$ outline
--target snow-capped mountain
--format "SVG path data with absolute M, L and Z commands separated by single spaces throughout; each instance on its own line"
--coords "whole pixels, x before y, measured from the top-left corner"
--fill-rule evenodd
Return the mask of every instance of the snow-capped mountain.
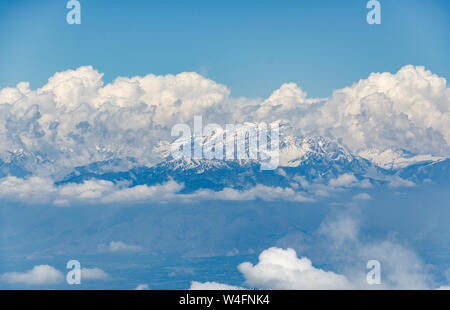
M 280 142 L 280 166 L 292 171 L 299 172 L 308 179 L 323 178 L 327 178 L 345 173 L 350 171 L 354 174 L 362 175 L 373 165 L 367 160 L 359 156 L 353 154 L 344 146 L 335 141 L 323 136 L 306 138 L 304 137 L 300 138 L 289 136 L 283 136 Z
M 280 167 L 272 171 L 261 171 L 259 162 L 255 160 L 211 160 L 173 159 L 169 157 L 158 164 L 150 167 L 136 166 L 130 169 L 125 169 L 133 164 L 133 159 L 115 160 L 93 163 L 87 166 L 75 168 L 73 172 L 60 180 L 57 184 L 80 183 L 89 179 L 100 179 L 123 183 L 130 186 L 159 184 L 171 180 L 185 184 L 184 192 L 190 192 L 204 188 L 215 190 L 221 190 L 227 187 L 238 189 L 249 188 L 258 184 L 269 186 L 288 187 L 292 185 L 293 179 L 300 177 L 311 183 L 326 183 L 345 174 L 353 175 L 358 179 L 369 179 L 375 182 L 382 182 L 394 176 L 413 179 L 412 183 L 421 183 L 432 175 L 442 177 L 442 169 L 448 169 L 449 160 L 441 159 L 432 162 L 420 163 L 405 167 L 386 169 L 375 164 L 367 159 L 351 153 L 346 147 L 326 137 L 320 137 L 301 138 L 283 135 L 280 139 Z
M 192 155 L 194 152 L 194 144 L 196 143 L 202 146 L 204 154 L 213 152 L 211 151 L 217 147 L 217 141 L 221 141 L 224 155 L 228 155 L 225 143 L 227 136 L 235 137 L 236 141 L 240 139 L 245 148 L 245 154 L 247 157 L 243 159 L 233 154 L 232 158 L 239 158 L 239 163 L 246 164 L 253 161 L 259 162 L 271 156 L 273 151 L 277 153 L 280 167 L 298 167 L 307 165 L 332 167 L 341 165 L 352 166 L 352 169 L 366 169 L 369 164 L 368 160 L 352 153 L 343 145 L 329 138 L 323 136 L 305 137 L 298 137 L 293 132 L 293 128 L 288 124 L 279 120 L 269 125 L 270 128 L 275 125 L 279 126 L 279 140 L 278 146 L 279 150 L 274 150 L 261 148 L 255 140 L 251 141 L 249 132 L 253 132 L 256 136 L 259 124 L 255 123 L 246 123 L 242 126 L 231 130 L 217 129 L 210 135 L 188 139 L 178 139 L 172 143 L 166 141 L 160 142 L 158 146 L 154 148 L 155 152 L 159 153 L 162 158 L 171 160 L 172 146 L 178 149 L 181 145 L 190 145 Z M 271 133 L 267 135 L 267 146 L 271 145 L 272 139 Z M 251 160 L 250 154 L 258 154 L 258 160 Z M 235 153 L 238 146 L 239 142 L 235 142 Z M 187 165 L 193 164 L 190 160 Z
M 374 164 L 385 169 L 399 169 L 418 164 L 435 163 L 446 160 L 446 157 L 439 156 L 435 156 L 427 154 L 416 155 L 411 153 L 404 150 L 394 150 L 390 149 L 382 151 L 375 149 L 370 149 L 359 152 L 358 155 L 370 161 Z
M 267 149 L 260 149 L 259 144 L 251 143 L 249 132 L 258 128 L 259 124 L 248 123 L 230 130 L 218 128 L 208 135 L 187 140 L 179 139 L 173 142 L 161 141 L 154 149 L 155 157 L 161 158 L 160 162 L 144 164 L 133 157 L 117 158 L 93 162 L 87 165 L 70 168 L 69 164 L 66 171 L 50 172 L 57 184 L 78 183 L 91 179 L 107 180 L 131 186 L 159 184 L 171 180 L 184 184 L 187 192 L 203 188 L 218 190 L 228 187 L 239 189 L 247 188 L 259 184 L 270 186 L 290 187 L 294 177 L 300 177 L 309 182 L 318 183 L 326 183 L 345 174 L 350 174 L 359 179 L 385 180 L 394 175 L 401 178 L 410 179 L 416 184 L 433 178 L 446 179 L 450 159 L 428 155 L 413 154 L 400 150 L 381 151 L 374 149 L 354 153 L 338 141 L 322 136 L 307 137 L 297 136 L 289 124 L 279 121 L 268 126 L 279 125 L 279 164 L 277 169 L 264 171 L 260 169 L 261 161 L 272 155 L 271 136 L 268 134 Z M 225 141 L 228 135 L 243 139 L 246 157 L 232 160 L 200 159 L 175 159 L 171 156 L 173 143 L 180 145 L 190 145 L 193 155 L 194 143 L 201 145 L 204 152 L 210 152 L 216 148 L 219 140 Z M 40 172 L 47 167 L 52 167 L 52 162 L 37 154 L 29 154 L 22 151 L 9 154 L 8 158 L 0 161 L 0 178 L 10 175 L 23 178 Z M 259 154 L 256 159 L 249 158 L 251 153 Z M 225 143 L 223 149 L 224 158 L 227 151 Z M 236 151 L 238 143 L 234 146 Z
M 27 154 L 20 150 L 8 153 L 8 156 L 4 160 L 0 159 L 0 177 L 10 176 L 23 177 L 30 175 L 30 162 L 33 163 L 41 161 L 38 156 L 30 156 L 30 154 Z

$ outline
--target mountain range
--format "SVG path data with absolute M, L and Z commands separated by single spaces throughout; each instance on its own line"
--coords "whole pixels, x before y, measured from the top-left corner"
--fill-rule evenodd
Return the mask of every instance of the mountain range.
M 415 184 L 426 182 L 448 182 L 450 159 L 428 155 L 410 155 L 406 157 L 397 156 L 381 162 L 378 156 L 375 160 L 369 157 L 365 158 L 351 152 L 344 146 L 336 141 L 322 136 L 307 138 L 300 138 L 289 136 L 280 138 L 280 165 L 278 169 L 271 171 L 261 171 L 259 162 L 255 160 L 214 160 L 174 159 L 169 157 L 157 164 L 150 167 L 142 166 L 135 166 L 130 169 L 125 169 L 137 163 L 133 158 L 115 159 L 92 163 L 88 165 L 77 167 L 70 173 L 56 182 L 56 184 L 79 183 L 89 179 L 98 179 L 125 183 L 130 187 L 138 185 L 154 185 L 172 180 L 185 184 L 184 192 L 190 192 L 203 188 L 214 190 L 221 190 L 227 187 L 241 190 L 260 184 L 268 186 L 289 187 L 292 183 L 292 179 L 298 177 L 304 178 L 308 183 L 326 183 L 345 174 L 352 175 L 359 180 L 367 179 L 376 184 L 388 183 L 393 178 L 409 180 Z

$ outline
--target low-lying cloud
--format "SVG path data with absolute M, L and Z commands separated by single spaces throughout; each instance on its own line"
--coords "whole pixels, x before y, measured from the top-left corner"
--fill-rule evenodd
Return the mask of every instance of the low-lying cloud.
M 292 188 L 272 187 L 261 185 L 257 185 L 246 190 L 239 190 L 228 188 L 218 191 L 202 189 L 190 194 L 181 193 L 185 185 L 172 181 L 151 186 L 141 185 L 130 187 L 103 180 L 87 180 L 82 183 L 70 183 L 56 186 L 50 178 L 33 177 L 27 178 L 7 177 L 0 180 L 0 200 L 28 204 L 51 204 L 57 207 L 65 207 L 80 204 L 122 204 L 154 202 L 165 202 L 178 201 L 191 202 L 207 200 L 246 201 L 260 199 L 266 201 L 275 201 L 279 200 L 301 202 L 314 201 L 304 193 L 296 191 Z M 120 248 L 120 244 L 110 246 L 105 248 Z
M 11 176 L 0 178 L 0 201 L 39 205 L 47 204 L 57 207 L 66 207 L 83 204 L 120 204 L 124 205 L 154 202 L 162 203 L 177 202 L 183 202 L 187 203 L 212 200 L 233 201 L 247 201 L 260 200 L 265 201 L 314 202 L 338 192 L 353 190 L 366 190 L 372 188 L 371 180 L 365 179 L 358 180 L 353 174 L 346 173 L 330 180 L 328 184 L 317 182 L 310 183 L 301 176 L 294 176 L 291 183 L 286 187 L 257 184 L 244 189 L 238 189 L 227 187 L 220 190 L 200 189 L 190 193 L 184 193 L 185 185 L 172 180 L 159 184 L 130 186 L 126 183 L 115 183 L 111 181 L 95 179 L 86 180 L 81 183 L 67 183 L 56 186 L 52 178 L 46 177 L 33 176 L 22 178 Z M 394 176 L 383 181 L 390 187 L 408 187 L 415 186 L 413 182 Z M 354 195 L 353 200 L 370 200 L 371 196 L 367 192 Z

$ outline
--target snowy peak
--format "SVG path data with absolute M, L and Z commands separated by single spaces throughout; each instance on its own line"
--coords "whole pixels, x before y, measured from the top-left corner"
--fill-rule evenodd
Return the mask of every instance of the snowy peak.
M 375 149 L 368 149 L 370 150 L 361 151 L 358 155 L 368 160 L 374 164 L 382 168 L 390 170 L 402 169 L 410 166 L 418 164 L 435 163 L 443 161 L 447 159 L 446 157 L 435 156 L 431 155 L 415 155 L 410 153 L 403 150 L 394 150 L 390 149 L 382 151 Z
M 289 136 L 284 136 L 280 142 L 280 166 L 289 167 L 297 167 L 304 164 L 308 164 L 317 161 L 340 162 L 352 162 L 355 158 L 346 148 L 337 142 L 322 136 L 308 138 L 304 137 L 301 138 Z
M 230 129 L 225 125 L 225 129 L 221 127 L 214 130 L 203 133 L 203 136 L 199 137 L 178 138 L 171 142 L 166 141 L 162 141 L 152 150 L 156 153 L 164 160 L 170 159 L 174 157 L 179 159 L 178 153 L 173 156 L 172 149 L 179 150 L 185 149 L 185 146 L 190 146 L 191 150 L 191 157 L 195 159 L 194 152 L 195 146 L 200 146 L 203 152 L 203 158 L 209 159 L 205 154 L 213 154 L 219 145 L 223 147 L 222 158 L 228 158 L 241 159 L 245 163 L 251 158 L 259 162 L 270 157 L 279 155 L 279 166 L 284 167 L 296 167 L 316 161 L 339 162 L 349 162 L 354 161 L 356 156 L 339 143 L 329 138 L 321 136 L 311 137 L 298 137 L 293 133 L 293 129 L 289 125 L 282 121 L 278 121 L 266 126 L 270 128 L 275 125 L 279 125 L 279 154 L 276 149 L 272 149 L 272 131 L 268 129 L 267 136 L 267 148 L 261 148 L 260 133 L 261 124 L 257 123 L 246 123 L 241 126 L 236 126 Z M 239 147 L 244 146 L 245 150 L 245 158 L 238 156 L 229 156 L 227 146 L 229 136 L 234 140 L 234 152 L 237 152 Z M 249 154 L 258 154 L 256 159 Z M 192 164 L 192 162 L 187 161 L 186 164 Z

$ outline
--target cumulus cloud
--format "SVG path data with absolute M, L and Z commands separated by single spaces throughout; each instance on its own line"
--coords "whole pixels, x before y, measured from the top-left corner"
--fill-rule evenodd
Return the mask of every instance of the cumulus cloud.
M 281 120 L 291 125 L 287 127 L 294 135 L 305 137 L 323 135 L 340 141 L 351 150 L 380 164 L 398 165 L 403 163 L 403 154 L 411 153 L 450 156 L 450 129 L 447 125 L 450 121 L 449 103 L 450 93 L 446 80 L 420 67 L 407 65 L 395 73 L 374 73 L 351 86 L 335 91 L 330 98 L 308 98 L 306 92 L 293 83 L 284 84 L 267 99 L 232 98 L 228 88 L 196 73 L 184 73 L 162 76 L 150 75 L 127 78 L 120 77 L 104 86 L 103 75 L 90 66 L 55 73 L 42 88 L 32 90 L 27 82 L 19 83 L 16 87 L 0 89 L 0 165 L 6 163 L 17 170 L 16 175 L 31 171 L 32 177 L 5 176 L 0 182 L 0 199 L 38 203 L 48 203 L 62 207 L 81 202 L 115 203 L 182 200 L 206 200 L 212 197 L 225 200 L 263 200 L 312 201 L 314 197 L 327 197 L 331 191 L 350 187 L 370 188 L 370 180 L 358 180 L 356 176 L 348 173 L 330 180 L 327 187 L 301 182 L 304 190 L 308 185 L 308 193 L 298 192 L 298 183 L 286 188 L 259 185 L 245 190 L 225 189 L 219 192 L 201 191 L 187 195 L 180 195 L 184 185 L 172 182 L 151 186 L 141 185 L 130 188 L 106 181 L 90 180 L 79 184 L 53 185 L 53 181 L 73 171 L 74 167 L 111 159 L 132 159 L 132 166 L 151 166 L 160 161 L 163 154 L 153 151 L 171 139 L 171 127 L 178 123 L 190 123 L 195 115 L 202 115 L 205 123 L 268 122 Z M 396 176 L 386 181 L 390 187 L 413 187 L 414 183 Z M 278 174 L 283 175 L 286 171 L 279 169 Z M 131 167 L 125 165 L 122 169 L 126 170 Z
M 340 140 L 348 147 L 355 152 L 373 149 L 383 152 L 392 148 L 410 151 L 414 153 L 449 154 L 450 130 L 447 124 L 450 122 L 450 90 L 445 79 L 434 74 L 422 67 L 416 67 L 409 65 L 402 68 L 395 74 L 387 73 L 373 73 L 367 79 L 363 79 L 351 86 L 335 91 L 332 97 L 320 100 L 310 105 L 305 109 L 305 97 L 302 91 L 290 91 L 279 104 L 270 109 L 266 109 L 264 117 L 269 117 L 278 111 L 285 110 L 285 114 L 277 115 L 298 124 L 298 129 L 306 135 L 318 134 L 330 136 Z M 291 105 L 293 93 L 297 93 L 296 98 L 297 105 Z
M 64 282 L 64 276 L 62 272 L 49 265 L 37 265 L 30 270 L 22 273 L 18 272 L 5 273 L 1 276 L 1 280 L 8 283 L 13 284 L 38 285 L 45 285 L 58 284 Z
M 450 114 L 449 110 L 450 92 L 445 79 L 434 74 L 424 68 L 409 65 L 402 68 L 396 73 L 374 73 L 351 86 L 335 91 L 330 98 L 309 98 L 301 88 L 292 83 L 284 84 L 267 99 L 232 98 L 228 88 L 198 74 L 185 72 L 175 75 L 157 76 L 152 74 L 127 78 L 120 77 L 110 84 L 104 85 L 101 74 L 90 66 L 83 67 L 54 74 L 42 88 L 32 90 L 27 82 L 19 83 L 16 87 L 0 89 L 0 159 L 7 162 L 19 157 L 26 169 L 36 174 L 54 175 L 64 173 L 77 166 L 115 158 L 136 158 L 138 164 L 150 166 L 161 160 L 160 155 L 152 151 L 163 141 L 171 141 L 170 130 L 173 125 L 179 123 L 190 123 L 195 115 L 203 115 L 206 122 L 225 123 L 285 120 L 292 126 L 297 136 L 314 136 L 321 135 L 340 140 L 352 151 L 368 157 L 400 150 L 417 154 L 450 155 Z
M 82 281 L 99 280 L 108 280 L 110 279 L 110 275 L 101 269 L 99 268 L 82 268 L 81 271 L 81 279 Z
M 245 262 L 239 265 L 238 269 L 242 274 L 245 279 L 245 284 L 249 287 L 259 289 L 291 290 L 330 289 L 348 289 L 352 287 L 346 277 L 333 272 L 314 267 L 309 259 L 305 257 L 298 258 L 295 250 L 273 247 L 264 251 L 260 254 L 258 263 L 254 265 L 249 262 Z M 205 289 L 214 290 L 233 290 L 244 289 L 243 287 L 231 286 L 226 284 L 214 282 L 209 282 L 201 283 L 193 281 L 190 288 L 192 290 L 201 290 Z
M 256 265 L 246 262 L 239 265 L 238 268 L 245 278 L 245 283 L 251 287 L 267 289 L 346 289 L 351 287 L 346 277 L 333 272 L 327 271 L 314 267 L 309 259 L 305 257 L 298 258 L 294 249 L 284 249 L 273 247 L 262 252 L 259 257 L 259 261 Z
M 157 76 L 151 74 L 143 77 L 118 78 L 112 83 L 104 86 L 101 74 L 90 66 L 57 73 L 40 89 L 30 91 L 28 83 L 20 83 L 14 88 L 5 88 L 0 90 L 0 158 L 6 161 L 13 155 L 21 155 L 28 168 L 34 172 L 42 168 L 47 173 L 56 173 L 61 169 L 83 165 L 93 162 L 115 158 L 135 157 L 143 165 L 151 165 L 156 160 L 152 151 L 158 141 L 164 138 L 170 138 L 170 129 L 173 124 L 190 122 L 195 114 L 203 114 L 228 98 L 229 92 L 227 87 L 216 83 L 195 73 L 181 73 L 177 75 Z

